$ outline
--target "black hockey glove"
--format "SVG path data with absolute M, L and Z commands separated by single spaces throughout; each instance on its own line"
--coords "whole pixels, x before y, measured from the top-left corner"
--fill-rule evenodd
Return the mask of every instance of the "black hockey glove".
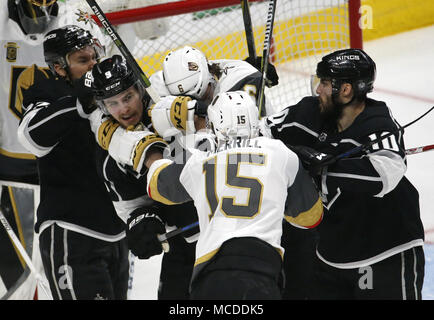
M 266 83 L 267 87 L 271 87 L 277 85 L 278 83 L 279 77 L 276 70 L 275 66 L 269 62 L 268 63 L 266 73 L 266 77 L 267 79 Z M 243 61 L 245 61 L 249 63 L 253 66 L 260 71 L 261 71 L 262 61 L 262 56 L 258 56 L 255 61 L 252 57 L 248 57 Z
M 291 146 L 290 149 L 296 153 L 301 161 L 304 168 L 309 171 L 312 176 L 317 176 L 321 174 L 323 168 L 333 163 L 334 163 L 334 156 L 317 151 L 312 148 L 304 146 Z
M 163 249 L 163 244 L 157 239 L 158 235 L 166 232 L 164 223 L 156 213 L 157 209 L 151 206 L 152 207 L 142 207 L 135 210 L 127 221 L 126 230 L 126 235 L 129 248 L 134 255 L 141 259 L 147 259 L 155 255 L 162 253 Z
M 91 89 L 92 79 L 92 75 L 90 71 L 83 76 L 79 79 L 73 81 L 73 94 L 78 97 L 77 106 L 77 110 L 80 116 L 84 118 L 88 118 L 91 113 L 97 108 L 96 102 L 95 102 L 93 90 Z

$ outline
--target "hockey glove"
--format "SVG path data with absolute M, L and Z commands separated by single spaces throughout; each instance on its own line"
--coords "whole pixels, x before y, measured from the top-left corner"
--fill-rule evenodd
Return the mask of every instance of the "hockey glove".
M 332 155 L 323 153 L 316 150 L 312 148 L 304 146 L 291 146 L 290 149 L 296 153 L 302 163 L 304 168 L 309 171 L 312 176 L 316 176 L 321 174 L 323 168 L 333 163 L 334 163 L 334 158 Z
M 134 131 L 118 127 L 112 135 L 108 149 L 109 155 L 118 162 L 131 167 L 136 172 L 143 175 L 147 170 L 145 163 L 147 152 L 153 147 L 161 148 L 161 154 L 163 154 L 164 149 L 168 144 L 162 138 L 148 130 Z
M 97 108 L 96 102 L 95 102 L 93 90 L 91 89 L 92 79 L 92 73 L 89 71 L 79 79 L 73 81 L 73 94 L 78 97 L 77 106 L 77 110 L 80 116 L 84 118 L 88 118 L 93 111 Z
M 135 172 L 142 175 L 147 170 L 145 163 L 147 153 L 150 149 L 155 147 L 161 150 L 161 155 L 169 144 L 163 139 L 149 130 L 140 123 L 135 126 L 132 126 L 126 129 L 121 127 L 119 123 L 110 116 L 105 115 L 100 109 L 96 109 L 89 117 L 91 128 L 95 135 L 98 144 L 104 149 L 108 151 L 110 156 L 117 162 L 130 167 Z
M 147 259 L 155 255 L 162 254 L 163 248 L 166 253 L 169 251 L 168 242 L 162 243 L 158 240 L 158 235 L 166 232 L 164 223 L 156 213 L 157 209 L 154 207 L 144 207 L 137 209 L 132 213 L 127 221 L 126 230 L 126 235 L 129 248 L 134 255 L 141 259 Z
M 150 112 L 153 127 L 159 135 L 166 139 L 166 138 L 177 135 L 179 133 L 195 133 L 194 117 L 197 107 L 197 102 L 186 96 L 167 96 L 162 98 L 159 102 L 152 106 Z
M 276 70 L 275 66 L 269 62 L 268 63 L 266 73 L 267 82 L 266 83 L 267 87 L 271 87 L 277 85 L 278 83 L 279 77 Z M 262 67 L 262 56 L 260 56 L 256 57 L 256 61 L 250 56 L 243 60 L 249 63 L 253 66 L 260 71 L 261 71 Z

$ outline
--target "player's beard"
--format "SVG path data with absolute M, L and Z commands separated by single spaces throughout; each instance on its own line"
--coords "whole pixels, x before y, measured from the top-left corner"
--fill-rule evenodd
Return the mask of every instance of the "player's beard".
M 328 96 L 326 97 L 319 97 L 320 116 L 324 127 L 327 131 L 335 131 L 337 128 L 337 120 L 341 117 L 343 108 L 338 104 L 334 100 L 332 96 Z

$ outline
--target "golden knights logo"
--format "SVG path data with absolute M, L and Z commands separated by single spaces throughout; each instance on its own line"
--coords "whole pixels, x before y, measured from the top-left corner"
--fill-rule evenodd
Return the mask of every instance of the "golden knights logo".
M 94 21 L 89 13 L 81 10 L 82 9 L 78 9 L 78 10 L 79 11 L 74 14 L 78 16 L 77 18 L 77 22 L 83 21 L 85 24 L 86 26 L 88 23 L 93 24 L 91 23 L 96 24 L 96 22 Z
M 6 60 L 9 62 L 16 62 L 17 56 L 17 49 L 20 47 L 14 42 L 9 42 L 5 45 L 6 51 Z
M 195 62 L 188 62 L 188 70 L 191 71 L 198 71 L 199 67 Z

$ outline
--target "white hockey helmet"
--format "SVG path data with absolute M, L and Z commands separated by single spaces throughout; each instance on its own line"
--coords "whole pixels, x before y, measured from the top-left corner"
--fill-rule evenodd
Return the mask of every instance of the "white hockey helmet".
M 165 83 L 169 91 L 173 95 L 186 95 L 191 96 L 196 99 L 201 99 L 204 95 L 213 78 L 209 71 L 207 58 L 201 51 L 192 47 L 186 46 L 182 48 L 168 53 L 165 58 L 163 64 L 163 74 Z
M 211 127 L 219 140 L 227 141 L 237 137 L 252 138 L 256 137 L 258 134 L 259 119 L 258 121 L 258 109 L 252 96 L 250 96 L 246 91 L 236 91 L 232 92 L 228 92 L 218 93 L 208 108 L 208 120 Z

